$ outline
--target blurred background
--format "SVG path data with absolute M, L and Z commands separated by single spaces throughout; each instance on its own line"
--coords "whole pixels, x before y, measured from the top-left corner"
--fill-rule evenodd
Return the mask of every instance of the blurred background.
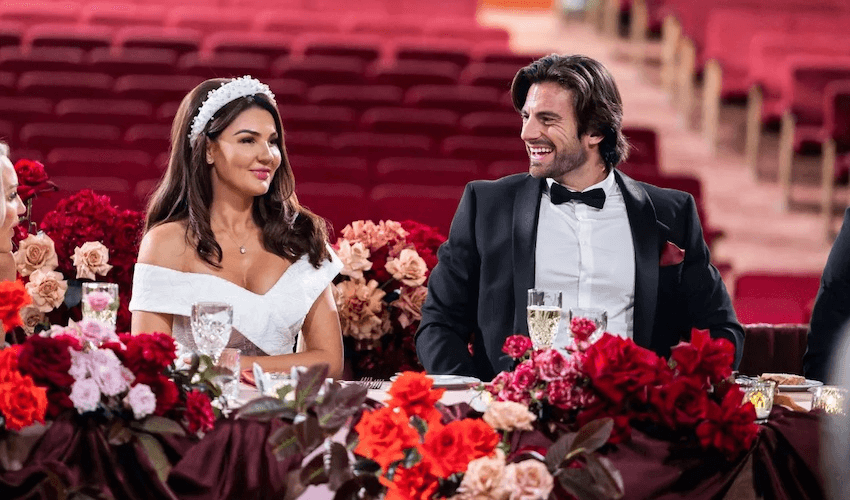
M 336 231 L 356 219 L 412 219 L 447 230 L 465 184 L 473 179 L 494 178 L 527 170 L 528 161 L 519 134 L 520 122 L 507 93 L 516 70 L 547 53 L 581 53 L 600 60 L 613 72 L 624 100 L 626 133 L 635 148 L 622 170 L 640 180 L 688 191 L 696 198 L 712 258 L 732 292 L 741 322 L 807 323 L 829 248 L 846 206 L 850 142 L 850 46 L 842 37 L 850 23 L 850 0 L 429 0 L 125 0 L 121 2 L 0 2 L 0 137 L 11 145 L 12 157 L 40 160 L 62 191 L 35 201 L 36 220 L 64 196 L 87 187 L 110 196 L 119 207 L 141 210 L 167 163 L 171 121 L 182 97 L 205 78 L 251 75 L 269 84 L 276 96 L 285 126 L 285 141 L 301 202 L 329 220 Z

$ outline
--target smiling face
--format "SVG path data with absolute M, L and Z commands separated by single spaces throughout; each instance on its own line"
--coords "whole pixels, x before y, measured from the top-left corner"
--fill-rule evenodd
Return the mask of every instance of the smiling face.
M 207 161 L 213 165 L 212 184 L 214 196 L 226 190 L 254 197 L 263 195 L 269 190 L 272 180 L 282 161 L 282 153 L 278 145 L 278 134 L 273 116 L 264 109 L 256 106 L 247 109 L 239 114 L 221 133 L 216 140 L 210 141 L 207 151 Z
M 586 134 L 579 139 L 578 135 L 572 93 L 555 82 L 545 81 L 531 85 L 524 105 L 521 111 L 523 122 L 521 137 L 525 144 L 530 160 L 530 174 L 536 178 L 549 177 L 557 180 L 587 164 L 589 155 L 588 149 L 591 143 L 598 143 L 596 139 Z
M 2 208 L 0 212 L 3 216 L 0 228 L 0 252 L 12 252 L 12 246 L 11 239 L 13 235 L 13 231 L 18 222 L 19 216 L 25 213 L 25 206 L 17 193 L 18 181 L 17 175 L 11 162 L 7 157 L 3 156 L 0 159 L 0 177 L 3 197 Z

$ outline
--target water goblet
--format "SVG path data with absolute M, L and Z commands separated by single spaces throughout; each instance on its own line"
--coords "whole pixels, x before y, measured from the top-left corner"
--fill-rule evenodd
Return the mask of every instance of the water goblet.
M 602 309 L 588 308 L 582 308 L 576 307 L 571 309 L 570 307 L 568 319 L 570 325 L 572 322 L 573 318 L 584 318 L 589 320 L 596 325 L 596 329 L 589 337 L 587 341 L 590 343 L 595 343 L 607 329 L 607 311 Z M 570 339 L 572 344 L 572 333 L 570 330 Z
M 528 328 L 534 349 L 551 349 L 558 332 L 562 308 L 562 292 L 556 290 L 528 289 L 527 316 Z
M 217 373 L 221 374 L 216 376 L 215 380 L 220 386 L 222 390 L 222 394 L 227 404 L 232 405 L 237 402 L 239 395 L 239 384 L 241 372 L 241 367 L 240 363 L 241 351 L 235 348 L 224 348 L 219 357 L 216 367 Z
M 233 311 L 231 306 L 227 303 L 209 302 L 200 302 L 193 304 L 191 314 L 191 326 L 193 338 L 199 353 L 210 356 L 217 363 L 220 356 L 231 336 Z
M 119 305 L 118 285 L 116 283 L 94 282 L 87 282 L 82 284 L 82 296 L 81 300 L 82 314 L 83 319 L 94 320 L 110 325 L 114 328 L 116 324 L 117 312 Z

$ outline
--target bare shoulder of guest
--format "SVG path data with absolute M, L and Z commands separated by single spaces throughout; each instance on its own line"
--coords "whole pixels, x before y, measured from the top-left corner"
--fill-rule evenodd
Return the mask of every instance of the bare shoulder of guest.
M 182 271 L 187 260 L 187 255 L 191 255 L 195 250 L 187 243 L 186 232 L 186 224 L 178 221 L 161 224 L 150 229 L 143 237 L 139 248 L 138 262 Z

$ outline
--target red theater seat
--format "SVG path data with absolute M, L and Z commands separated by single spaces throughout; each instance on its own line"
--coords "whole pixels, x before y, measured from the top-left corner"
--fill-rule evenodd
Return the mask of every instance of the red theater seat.
M 57 72 L 31 71 L 21 74 L 18 79 L 17 88 L 19 95 L 44 97 L 52 99 L 77 98 L 83 98 L 87 97 L 100 98 L 109 97 L 112 91 L 113 80 L 110 76 L 100 73 L 78 72 Z
M 149 5 L 126 2 L 121 3 L 109 2 L 97 2 L 84 5 L 81 11 L 80 18 L 81 23 L 89 25 L 100 25 L 121 28 L 128 26 L 144 26 L 159 27 L 163 25 L 167 9 L 165 5 Z
M 15 21 L 30 25 L 41 23 L 73 23 L 77 21 L 79 17 L 81 9 L 80 4 L 71 2 L 62 2 L 40 1 L 38 2 L 8 2 L 4 3 L 0 12 L 0 21 Z
M 339 135 L 332 140 L 332 148 L 340 155 L 357 156 L 374 161 L 387 157 L 411 155 L 411 156 L 420 155 L 426 156 L 431 154 L 432 146 L 432 141 L 429 137 L 421 135 L 397 134 L 378 134 L 366 132 L 355 132 Z
M 303 182 L 330 183 L 341 183 L 352 184 L 368 188 L 372 183 L 367 161 L 361 158 L 352 156 L 324 156 L 318 155 L 309 156 L 293 155 L 288 157 L 296 180 L 296 186 Z
M 380 36 L 371 34 L 342 34 L 308 33 L 299 36 L 293 40 L 293 53 L 300 54 L 308 58 L 315 56 L 355 58 L 365 63 L 374 61 L 382 55 L 383 47 L 383 40 Z
M 797 324 L 807 322 L 804 311 L 795 300 L 786 299 L 775 297 L 764 298 L 760 297 L 743 297 L 734 299 L 733 303 L 738 321 L 743 324 L 765 323 L 772 324 Z
M 809 321 L 804 315 L 809 303 L 816 297 L 820 284 L 820 274 L 802 274 L 759 272 L 751 272 L 739 275 L 735 280 L 734 299 L 736 310 L 739 303 L 747 315 L 757 316 L 757 321 L 775 323 L 794 321 L 781 321 L 792 314 L 799 314 L 802 319 L 796 322 L 803 323 Z M 783 308 L 776 304 L 787 304 L 788 312 L 783 312 Z M 781 320 L 772 321 L 771 316 Z
M 250 53 L 263 55 L 275 60 L 283 56 L 288 56 L 291 52 L 292 36 L 286 34 L 234 31 L 219 31 L 205 36 L 203 47 L 204 52 L 221 53 Z
M 196 52 L 199 48 L 202 37 L 201 31 L 184 28 L 153 27 L 147 26 L 129 26 L 120 29 L 116 34 L 114 40 L 114 45 L 125 48 L 151 48 L 170 49 L 180 53 Z
M 284 140 L 284 144 L 288 154 L 291 155 L 314 156 L 320 154 L 332 156 L 340 156 L 331 146 L 331 137 L 328 133 L 321 131 L 296 131 L 291 132 L 285 132 Z
M 452 63 L 462 68 L 469 64 L 471 57 L 472 44 L 461 40 L 448 40 L 443 38 L 423 37 L 407 37 L 395 39 L 392 43 L 390 50 L 395 60 L 406 60 L 439 61 Z
M 413 107 L 436 108 L 445 109 L 460 113 L 466 113 L 478 111 L 493 111 L 501 108 L 500 94 L 496 89 L 466 86 L 423 85 L 413 87 L 405 93 L 405 104 Z
M 111 176 L 118 177 L 134 182 L 139 179 L 148 178 L 159 173 L 151 167 L 152 156 L 146 152 L 124 149 L 96 149 L 73 147 L 67 148 L 58 148 L 51 150 L 47 157 L 47 163 L 50 169 L 51 175 L 92 177 L 103 176 Z
M 92 189 L 99 195 L 105 195 L 109 197 L 112 204 L 122 209 L 133 209 L 138 210 L 142 208 L 136 200 L 130 183 L 125 179 L 118 177 L 95 176 L 87 177 L 73 175 L 75 176 L 51 176 L 51 180 L 59 187 L 59 191 L 50 198 L 54 205 L 56 201 L 84 189 Z M 42 203 L 40 199 L 36 205 Z
M 158 104 L 182 99 L 185 95 L 204 80 L 204 78 L 195 76 L 169 75 L 128 75 L 116 79 L 114 89 L 115 94 L 123 98 L 147 100 L 153 104 Z
M 377 63 L 368 71 L 367 75 L 375 84 L 395 85 L 406 89 L 416 85 L 428 84 L 437 85 L 450 85 L 458 83 L 459 70 L 457 65 L 449 62 L 433 61 L 399 60 L 390 62 Z
M 151 124 L 140 124 L 129 127 L 124 135 L 124 141 L 128 148 L 145 151 L 153 155 L 168 151 L 170 146 L 171 132 L 171 126 L 167 125 Z
M 312 85 L 335 84 L 355 84 L 364 83 L 365 63 L 358 58 L 344 57 L 317 56 L 300 60 L 287 57 L 278 59 L 273 65 L 273 74 L 279 77 L 300 80 Z
M 38 24 L 27 29 L 21 43 L 25 47 L 72 47 L 84 50 L 107 47 L 111 45 L 114 28 L 105 26 L 73 24 Z
M 473 135 L 496 137 L 505 137 L 519 140 L 522 124 L 522 120 L 519 114 L 515 112 L 502 111 L 484 111 L 478 112 L 470 113 L 461 118 L 460 123 L 462 133 Z
M 205 33 L 212 33 L 223 30 L 229 30 L 250 31 L 254 22 L 255 13 L 251 9 L 237 8 L 227 8 L 208 6 L 201 7 L 190 5 L 177 5 L 170 9 L 165 19 L 165 26 L 183 28 L 195 29 Z
M 25 28 L 23 23 L 8 21 L 0 21 L 0 47 L 12 47 L 21 45 L 21 42 Z
M 454 186 L 415 186 L 404 184 L 382 184 L 374 187 L 369 194 L 373 207 L 373 220 L 393 220 L 400 221 L 410 219 L 436 227 L 442 234 L 448 234 L 451 222 L 464 189 L 462 185 Z
M 372 209 L 364 188 L 354 184 L 319 182 L 312 183 L 306 182 L 296 185 L 296 193 L 299 203 L 330 222 L 331 226 L 329 234 L 336 234 L 349 223 L 355 220 L 371 219 L 372 215 Z
M 659 172 L 659 147 L 657 134 L 654 129 L 637 127 L 624 127 L 623 132 L 631 146 L 628 158 L 623 166 L 627 168 L 622 170 L 628 173 L 630 169 L 635 169 L 648 170 L 655 173 Z
M 392 107 L 367 109 L 360 118 L 364 129 L 374 132 L 387 133 L 420 134 L 435 138 L 444 137 L 456 133 L 456 126 L 458 119 L 457 113 L 448 110 L 438 109 L 427 109 Z
M 6 71 L 19 73 L 36 70 L 41 71 L 80 71 L 84 59 L 85 51 L 79 48 L 65 47 L 40 47 L 29 49 L 19 46 L 14 47 L 7 47 L 0 49 L 0 71 Z
M 501 160 L 490 163 L 486 169 L 486 177 L 492 179 L 496 179 L 519 173 L 529 173 L 529 160 L 525 160 Z
M 328 15 L 322 16 L 306 11 L 294 11 L 264 10 L 258 12 L 255 18 L 254 31 L 275 34 L 295 35 L 307 33 L 315 33 L 334 34 L 342 31 L 342 22 L 338 16 Z
M 305 102 L 306 98 L 307 86 L 304 82 L 298 80 L 283 78 L 271 79 L 265 81 L 275 95 L 275 99 L 278 105 L 291 104 L 297 104 Z
M 491 87 L 503 92 L 510 91 L 511 83 L 519 68 L 513 64 L 485 63 L 473 63 L 468 66 L 461 75 L 460 79 L 460 83 L 467 85 L 476 86 Z
M 364 16 L 357 14 L 350 14 L 344 22 L 345 26 L 344 30 L 354 33 L 361 33 L 378 35 L 386 39 L 395 40 L 401 37 L 417 36 L 422 34 L 422 23 L 421 18 L 413 16 L 405 16 L 395 15 L 376 17 L 378 16 Z
M 47 121 L 53 119 L 53 112 L 54 108 L 52 100 L 39 97 L 0 97 L 0 117 L 10 120 L 17 123 L 25 123 L 29 121 Z
M 115 125 L 124 128 L 141 122 L 143 123 L 152 120 L 153 108 L 150 103 L 140 100 L 94 99 L 66 99 L 57 103 L 55 111 L 56 120 L 65 123 L 85 123 Z
M 403 93 L 402 89 L 396 86 L 380 85 L 323 85 L 315 87 L 308 91 L 307 98 L 310 103 L 322 105 L 347 106 L 359 110 L 375 107 L 395 106 L 401 104 Z
M 462 186 L 478 177 L 478 168 L 475 162 L 470 160 L 459 160 L 435 158 L 409 157 L 395 157 L 382 159 L 377 164 L 375 170 L 375 183 L 386 184 L 413 185 Z
M 510 35 L 505 29 L 496 27 L 485 27 L 478 24 L 474 20 L 458 18 L 435 18 L 425 21 L 424 35 L 431 36 L 465 40 L 472 43 L 487 42 L 504 42 L 506 47 L 510 39 Z
M 6 72 L 0 71 L 0 95 L 12 95 L 17 92 L 17 88 L 16 84 L 18 79 L 16 74 L 11 72 Z
M 94 49 L 88 55 L 88 63 L 93 71 L 102 72 L 116 77 L 135 74 L 142 75 L 170 75 L 176 73 L 177 61 L 177 52 L 169 49 L 126 49 L 116 52 L 110 49 Z
M 201 76 L 205 78 L 238 77 L 245 75 L 251 75 L 257 78 L 265 79 L 270 73 L 269 58 L 265 55 L 250 53 L 234 53 L 214 53 L 210 54 L 190 53 L 183 55 L 179 60 L 177 65 L 180 72 L 190 75 Z
M 334 133 L 353 131 L 356 127 L 356 114 L 352 108 L 341 106 L 292 105 L 291 105 L 279 107 L 285 132 L 297 130 L 316 130 Z
M 519 138 L 515 140 L 507 140 L 501 137 L 457 136 L 445 138 L 441 145 L 441 151 L 444 156 L 453 158 L 477 160 L 483 164 L 499 160 L 527 160 L 527 154 L 522 142 Z

